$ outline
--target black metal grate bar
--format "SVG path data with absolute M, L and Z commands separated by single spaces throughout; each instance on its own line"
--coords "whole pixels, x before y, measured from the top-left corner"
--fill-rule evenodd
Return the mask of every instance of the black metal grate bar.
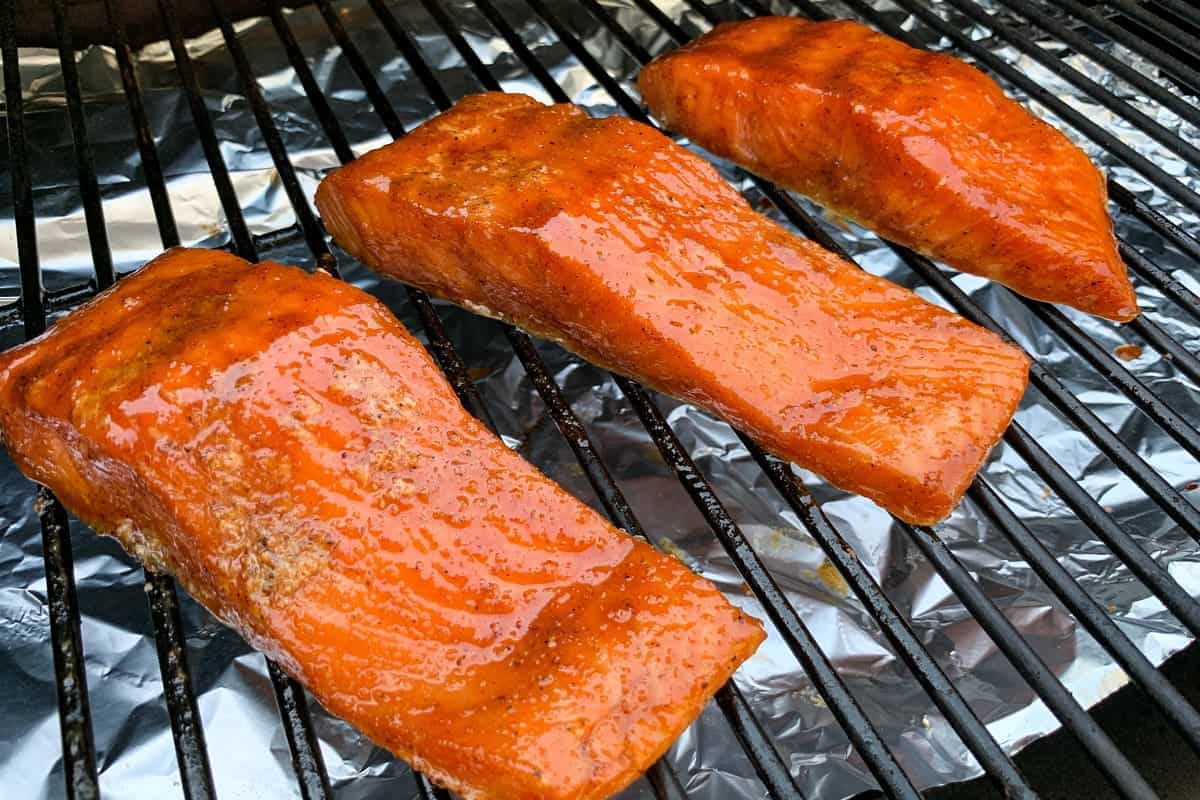
M 505 19 L 488 0 L 473 3 L 479 9 L 495 30 L 499 31 L 517 58 L 556 103 L 569 103 L 569 97 L 566 92 L 553 78 L 547 69 L 534 55 L 525 43 L 508 24 Z
M 503 91 L 498 81 L 490 73 L 447 14 L 432 0 L 420 0 L 421 4 L 434 20 L 483 88 L 489 91 Z M 439 111 L 447 110 L 454 104 L 438 80 L 434 79 L 430 70 L 425 69 L 421 75 L 428 75 L 431 80 L 423 80 L 424 88 L 430 95 Z M 391 31 L 397 26 L 394 16 L 379 0 L 375 0 L 372 5 Z M 414 57 L 423 64 L 423 59 L 418 52 L 414 52 Z
M 691 38 L 684 29 L 654 3 L 635 0 L 637 7 L 669 35 L 677 44 L 686 41 Z M 711 25 L 716 25 L 722 20 L 714 11 L 705 4 L 695 4 L 688 6 L 697 13 Z M 648 62 L 651 58 L 651 53 L 640 47 L 636 50 L 629 50 L 640 61 Z
M 1104 773 L 1110 784 L 1126 797 L 1155 797 L 1154 793 L 1134 767 L 1017 630 L 940 538 L 931 529 L 908 529 L 908 535 L 982 626 L 1016 669 L 1094 760 L 1095 766 Z
M 154 138 L 145 109 L 142 93 L 118 2 L 114 0 L 104 0 L 107 20 L 115 38 L 114 49 L 126 99 L 128 102 L 143 170 L 147 178 L 147 184 L 157 225 L 164 248 L 176 246 L 180 241 L 176 222 L 172 211 Z
M 417 783 L 418 793 L 422 800 L 453 800 L 453 796 L 447 791 L 432 784 L 427 777 L 419 773 L 415 773 L 415 779 Z
M 1117 388 L 1193 456 L 1200 459 L 1200 431 L 1149 389 L 1116 358 L 1070 322 L 1062 312 L 1052 306 L 1023 298 L 1017 299 L 1050 330 L 1084 358 L 1101 375 L 1111 384 Z M 1184 349 L 1185 355 L 1176 356 L 1172 351 L 1168 353 L 1179 369 L 1189 375 L 1200 376 L 1200 364 L 1189 365 L 1195 358 Z M 1149 340 L 1148 332 L 1160 330 L 1155 325 L 1137 326 L 1135 321 L 1126 325 L 1132 330 L 1139 330 Z
M 1163 7 L 1179 17 L 1181 19 L 1187 19 L 1195 10 L 1188 0 L 1150 0 L 1153 4 Z M 1195 27 L 1197 23 L 1193 21 L 1191 26 Z
M 272 119 L 260 89 L 251 72 L 250 64 L 220 0 L 210 0 L 210 4 L 239 77 L 243 91 L 272 160 L 276 165 L 289 164 L 282 138 Z M 279 169 L 279 175 L 284 191 L 290 203 L 296 211 L 297 220 L 308 246 L 316 259 L 329 255 L 322 228 L 312 214 L 301 213 L 301 209 L 307 208 L 307 201 L 294 170 Z
M 99 796 L 99 791 L 80 626 L 81 620 L 74 578 L 72 547 L 66 511 L 50 491 L 39 487 L 34 503 L 41 529 L 52 656 L 55 670 L 66 795 L 73 800 L 92 800 Z M 0 4 L 0 58 L 3 62 L 6 131 L 8 142 L 20 278 L 21 308 L 26 340 L 45 331 L 46 317 L 38 258 L 31 172 L 25 138 L 22 92 L 16 35 L 14 3 L 4 2 Z
M 77 68 L 69 30 L 65 0 L 51 0 L 51 7 L 58 47 L 60 66 L 62 71 L 73 144 L 79 176 L 79 181 L 94 270 L 98 284 L 102 288 L 112 284 L 115 279 L 91 147 L 89 143 Z
M 45 488 L 39 487 L 34 504 L 41 524 L 47 584 L 47 596 L 57 688 L 67 797 L 71 800 L 93 800 L 100 796 L 80 628 L 81 619 L 75 589 L 73 559 L 67 513 L 59 501 Z
M 1165 43 L 1174 53 L 1179 53 L 1185 58 L 1195 60 L 1196 53 L 1200 52 L 1200 39 L 1167 19 L 1128 0 L 1106 0 L 1104 4 L 1115 8 L 1134 22 L 1137 27 L 1148 32 L 1153 39 Z M 1185 12 L 1181 19 L 1190 19 Z M 1146 49 L 1146 55 L 1150 55 L 1150 49 Z M 1192 82 L 1192 89 L 1196 89 L 1196 84 Z M 1154 43 L 1146 41 L 1151 48 Z M 1195 7 L 1190 13 L 1195 14 Z M 1157 52 L 1165 54 L 1162 49 Z
M 257 250 L 243 215 L 227 168 L 220 153 L 219 144 L 205 105 L 184 40 L 174 0 L 158 0 L 160 11 L 166 25 L 175 63 L 206 160 L 209 166 L 220 203 L 226 214 L 234 249 L 239 255 L 250 260 L 257 260 Z
M 304 688 L 290 677 L 272 660 L 266 659 L 270 679 L 283 722 L 284 729 L 300 791 L 303 800 L 322 800 L 332 797 L 332 792 L 311 720 Z
M 306 97 L 312 106 L 323 129 L 328 133 L 331 128 L 337 128 L 338 137 L 326 135 L 340 163 L 347 163 L 353 160 L 355 156 L 348 142 L 338 127 L 335 116 L 306 61 L 300 48 L 283 13 L 279 0 L 267 0 L 266 4 L 268 15 L 276 32 L 282 43 L 295 73 L 305 91 Z M 322 14 L 330 10 L 326 3 L 320 6 Z M 333 18 L 343 36 L 345 34 L 335 16 Z
M 177 597 L 173 581 L 168 577 L 146 572 L 145 582 L 149 611 L 183 790 L 188 800 L 214 797 L 214 789 L 196 699 L 190 681 Z M 82 97 L 69 38 L 66 10 L 55 0 L 55 17 L 64 82 L 78 162 L 86 222 L 95 268 L 96 289 L 102 290 L 112 285 L 116 278 L 104 225 L 104 218 L 82 110 Z M 146 120 L 122 25 L 114 5 L 108 1 L 106 10 L 118 42 L 116 49 L 139 143 L 144 155 Z M 153 197 L 167 199 L 160 171 L 152 175 L 147 167 L 148 180 Z M 175 235 L 169 205 L 165 205 L 170 226 L 162 229 L 165 247 L 178 242 L 169 239 Z M 150 165 L 157 169 L 156 153 L 150 136 Z M 155 203 L 156 215 L 161 208 Z
M 1173 223 L 1165 216 L 1149 206 L 1132 192 L 1118 183 L 1110 177 L 1108 181 L 1109 196 L 1116 201 L 1124 211 L 1134 214 L 1157 233 L 1165 238 L 1181 251 L 1194 260 L 1200 263 L 1200 241 Z M 1193 298 L 1195 294 L 1185 289 Z
M 940 575 L 963 602 L 1020 674 L 1091 756 L 1109 781 L 1124 797 L 1149 799 L 1157 796 L 1128 760 L 1073 697 L 1036 652 L 960 563 L 931 528 L 918 529 L 900 521 L 899 526 L 928 558 Z M 767 454 L 747 437 L 741 436 L 743 443 L 811 533 L 820 541 L 831 559 L 836 556 L 846 563 L 838 568 L 847 572 L 864 569 L 850 553 L 839 548 L 840 538 L 813 498 L 787 464 Z
M 1195 320 L 1200 321 L 1200 298 L 1167 272 L 1163 270 L 1123 241 L 1118 241 L 1118 247 L 1121 255 L 1126 264 L 1135 272 L 1140 275 L 1183 309 Z
M 1001 520 L 1021 555 L 1085 628 L 1108 651 L 1127 673 L 1155 702 L 1193 749 L 1200 754 L 1200 715 L 1150 662 L 1115 624 L 1101 605 L 1087 594 L 1053 555 L 1028 529 L 991 488 L 982 482 L 977 482 L 968 489 L 968 496 L 992 517 Z
M 1195 90 L 1200 89 L 1200 72 L 1159 48 L 1154 44 L 1091 8 L 1073 0 L 1049 0 L 1054 4 L 1065 10 L 1073 16 L 1084 21 L 1094 29 L 1107 35 L 1115 42 L 1145 57 L 1161 67 L 1165 74 L 1184 88 Z
M 1123 14 L 1136 21 L 1145 29 L 1165 39 L 1172 41 L 1182 49 L 1195 55 L 1200 52 L 1200 39 L 1168 21 L 1164 17 L 1160 16 L 1130 0 L 1105 0 L 1105 4 L 1120 10 Z M 1195 13 L 1194 7 L 1190 12 Z
M 1173 48 L 1176 55 L 1193 64 L 1197 63 L 1197 49 L 1190 47 L 1182 47 L 1177 44 L 1178 39 L 1173 32 L 1178 31 L 1188 34 L 1192 43 L 1200 40 L 1200 25 L 1197 21 L 1194 8 L 1180 0 L 1149 0 L 1147 8 L 1159 22 L 1158 27 L 1153 28 L 1157 37 Z
M 1155 186 L 1190 210 L 1200 213 L 1200 198 L 1178 180 L 1060 99 L 1048 89 L 1041 86 L 1017 70 L 1011 65 L 975 42 L 926 6 L 909 0 L 896 0 L 896 5 L 914 15 L 952 41 L 979 63 L 1025 92 L 1060 118 L 1100 144 L 1114 156 L 1138 172 Z M 911 36 L 889 21 L 875 9 L 857 0 L 847 0 L 846 4 L 881 29 L 901 40 L 914 43 Z
M 733 680 L 715 694 L 716 703 L 732 727 L 743 749 L 749 756 L 757 775 L 767 788 L 769 796 L 773 798 L 804 798 L 785 762 L 781 757 L 771 738 L 762 727 L 752 710 L 749 703 Z
M 919 797 L 882 740 L 766 568 L 688 454 L 648 394 L 637 384 L 620 376 L 614 376 L 619 387 L 628 399 L 642 423 L 650 433 L 664 460 L 672 469 L 723 545 L 742 577 L 754 593 L 817 689 L 883 787 L 894 797 Z M 1019 779 L 1009 791 L 1011 797 L 1034 797 L 1030 788 L 1021 789 Z
M 1037 60 L 1041 64 L 1069 81 L 1107 108 L 1124 116 L 1165 146 L 1187 160 L 1194 162 L 1200 161 L 1200 151 L 1175 133 L 1133 108 L 1106 88 L 1063 61 L 984 10 L 973 0 L 947 0 L 956 8 L 970 18 L 983 24 L 995 34 Z M 1000 0 L 1002 5 L 1010 8 L 1038 25 L 1074 50 L 1100 65 L 1185 121 L 1195 126 L 1200 126 L 1200 110 L 1140 72 L 1093 44 L 1083 34 L 1063 28 L 1061 23 L 1030 0 Z
M 1171 578 L 1169 573 L 1154 561 L 1111 516 L 1081 487 L 1072 481 L 1065 471 L 1028 432 L 1014 425 L 1005 436 L 1005 441 L 1050 484 L 1064 501 L 1101 541 L 1115 553 L 1131 570 L 1194 635 L 1200 627 L 1200 605 Z
M 1165 359 L 1170 361 L 1179 371 L 1194 381 L 1200 381 L 1200 362 L 1193 353 L 1172 337 L 1157 324 L 1143 324 L 1151 321 L 1139 317 L 1127 325 L 1129 329 L 1137 333 L 1155 350 L 1162 354 Z
M 184 796 L 188 800 L 203 800 L 215 797 L 215 790 L 199 711 L 188 668 L 185 640 L 175 583 L 169 576 L 146 572 L 145 582 L 156 649 Z
M 32 338 L 46 330 L 46 315 L 37 248 L 31 172 L 25 138 L 22 91 L 15 27 L 15 9 L 12 3 L 0 3 L 0 56 L 3 62 L 6 131 L 8 139 L 14 210 L 14 219 L 19 261 L 20 293 L 20 306 L 26 340 Z
M 406 63 L 413 71 L 436 106 L 446 96 L 432 70 L 422 57 L 419 49 L 409 34 L 381 0 L 369 0 L 372 10 L 402 54 Z M 395 113 L 390 103 L 382 93 L 372 77 L 370 83 L 376 87 L 372 90 L 382 98 L 382 108 L 376 108 L 377 113 L 387 113 L 395 117 Z M 320 0 L 322 7 L 328 7 L 328 0 Z M 357 73 L 357 63 L 356 72 L 362 79 L 363 73 Z M 358 63 L 364 64 L 360 57 Z M 399 135 L 393 132 L 394 137 Z

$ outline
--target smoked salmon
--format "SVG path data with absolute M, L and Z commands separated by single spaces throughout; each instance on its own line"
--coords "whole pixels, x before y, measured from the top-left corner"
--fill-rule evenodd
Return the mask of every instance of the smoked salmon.
M 870 275 L 756 213 L 706 162 L 646 125 L 623 118 L 592 119 L 574 105 L 545 106 L 528 97 L 495 93 L 469 97 L 399 140 L 328 174 L 315 197 L 327 227 L 341 246 L 371 267 L 476 311 L 512 322 L 566 346 L 584 358 L 708 410 L 749 433 L 767 449 L 871 498 L 906 521 L 929 523 L 948 515 L 1014 413 L 1027 381 L 1028 359 L 1000 338 L 880 278 Z
M 663 124 L 710 151 L 801 194 L 887 238 L 960 270 L 998 281 L 1027 297 L 1062 304 L 1117 321 L 1131 321 L 1140 311 L 1113 237 L 1104 178 L 1086 156 L 1059 131 L 1031 115 L 982 72 L 950 56 L 920 51 L 850 20 L 811 22 L 789 17 L 765 17 L 725 24 L 647 65 L 637 80 L 644 101 Z
M 0 432 L 17 465 L 97 530 L 114 536 L 151 569 L 172 573 L 202 603 L 306 685 L 327 708 L 465 799 L 602 798 L 616 792 L 657 759 L 764 636 L 761 627 L 679 562 L 616 530 L 516 455 L 464 410 L 424 349 L 377 300 L 330 276 L 269 263 L 254 265 L 223 252 L 173 249 L 32 341 L 0 355 Z

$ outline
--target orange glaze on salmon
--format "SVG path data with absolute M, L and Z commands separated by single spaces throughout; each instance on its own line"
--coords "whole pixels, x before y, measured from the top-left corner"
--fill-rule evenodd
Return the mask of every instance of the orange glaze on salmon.
M 586 358 L 719 415 L 745 430 L 770 450 L 876 501 L 905 520 L 930 523 L 947 516 L 1011 418 L 1026 385 L 1027 357 L 992 334 L 880 278 L 869 275 L 759 215 L 705 162 L 647 126 L 620 117 L 594 121 L 573 105 L 544 106 L 523 95 L 475 95 L 399 140 L 331 173 L 318 188 L 317 203 L 336 240 L 362 262 L 481 313 L 503 318 L 557 341 Z
M 173 573 L 196 598 L 305 684 L 326 707 L 464 798 L 602 798 L 620 790 L 657 758 L 764 637 L 761 628 L 680 563 L 619 532 L 503 445 L 464 410 L 424 349 L 379 302 L 346 283 L 275 264 L 253 265 L 220 251 L 171 250 L 29 343 L 0 356 L 0 431 L 15 462 L 97 530 L 112 534 L 151 568 Z
M 983 73 L 952 57 L 921 51 L 851 21 L 809 22 L 791 17 L 765 17 L 721 25 L 691 43 L 650 63 L 639 76 L 640 94 L 661 123 L 711 151 L 798 192 L 892 240 L 962 270 L 996 280 L 1031 298 L 1064 304 L 1114 320 L 1129 321 L 1140 312 L 1114 239 L 1103 176 L 1062 133 L 1028 113 Z

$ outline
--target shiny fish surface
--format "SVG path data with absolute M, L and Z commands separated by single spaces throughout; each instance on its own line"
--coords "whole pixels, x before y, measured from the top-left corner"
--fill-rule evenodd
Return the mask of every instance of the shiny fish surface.
M 766 448 L 882 505 L 905 520 L 923 523 L 939 520 L 951 511 L 1015 410 L 1026 384 L 1028 359 L 998 337 L 882 279 L 869 275 L 757 213 L 705 162 L 651 128 L 624 118 L 593 119 L 572 105 L 546 106 L 521 95 L 485 94 L 470 97 L 403 138 L 329 174 L 317 191 L 317 205 L 339 245 L 372 267 L 477 311 L 513 322 L 564 345 L 584 358 L 704 408 L 751 434 Z
M 888 238 L 963 271 L 998 281 L 1028 297 L 1067 305 L 1117 321 L 1129 321 L 1138 315 L 1137 302 L 1116 246 L 1107 210 L 1105 179 L 1085 155 L 1062 134 L 1007 97 L 990 77 L 953 57 L 918 50 L 852 21 L 837 20 L 817 23 L 789 17 L 766 17 L 726 24 L 650 64 L 637 79 L 643 98 L 660 121 L 712 152 L 798 192 Z
M 152 569 L 173 573 L 196 598 L 307 686 L 326 707 L 464 798 L 600 798 L 622 789 L 662 753 L 763 638 L 761 627 L 677 561 L 619 532 L 512 452 L 464 410 L 424 349 L 376 299 L 329 276 L 269 263 L 255 265 L 216 250 L 171 250 L 50 329 L 43 337 L 0 355 L 0 432 L 17 465 L 95 529 L 113 535 Z

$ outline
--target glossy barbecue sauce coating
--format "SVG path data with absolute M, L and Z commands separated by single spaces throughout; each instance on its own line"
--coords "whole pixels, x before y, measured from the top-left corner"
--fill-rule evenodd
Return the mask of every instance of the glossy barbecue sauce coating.
M 851 21 L 810 22 L 790 17 L 766 17 L 720 25 L 695 41 L 652 62 L 639 76 L 640 94 L 661 122 L 715 153 L 805 195 L 888 238 L 966 272 L 996 280 L 1031 298 L 1064 304 L 1114 320 L 1129 321 L 1138 314 L 1137 302 L 1112 235 L 1103 176 L 1062 133 L 1028 113 L 983 73 L 952 57 L 921 51 Z
M 600 798 L 618 791 L 658 757 L 763 637 L 761 628 L 680 563 L 619 532 L 518 457 L 465 412 L 425 351 L 378 302 L 346 283 L 275 264 L 253 265 L 220 251 L 172 250 L 56 325 L 44 337 L 0 356 L 0 431 L 17 464 L 97 530 L 113 534 L 151 568 L 172 572 L 195 597 L 308 686 L 326 707 L 465 798 Z
M 1027 357 L 994 335 L 882 279 L 869 275 L 758 214 L 702 160 L 647 126 L 622 118 L 595 120 L 570 105 L 544 106 L 525 96 L 489 94 L 470 97 L 402 139 L 329 174 L 316 198 L 326 224 L 342 246 L 373 267 L 475 310 L 512 321 L 601 364 L 721 416 L 749 433 L 770 450 L 870 498 L 906 520 L 928 524 L 947 515 L 1006 426 L 1025 388 Z

